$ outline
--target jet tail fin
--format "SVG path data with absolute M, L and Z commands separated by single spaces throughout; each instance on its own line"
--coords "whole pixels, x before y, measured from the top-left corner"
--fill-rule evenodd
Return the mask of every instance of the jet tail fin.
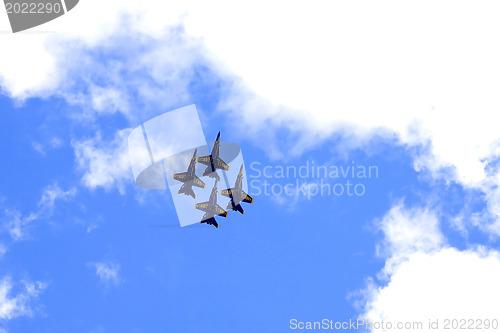
M 218 224 L 215 219 L 216 218 L 211 217 L 211 218 L 204 220 L 200 221 L 200 223 L 207 223 L 209 225 L 214 225 L 214 227 L 218 228 L 219 225 Z
M 244 214 L 244 211 L 241 205 L 240 204 L 236 205 L 233 209 L 236 211 L 238 211 L 242 214 Z
M 236 205 L 234 205 L 232 200 L 230 200 L 227 205 L 226 210 L 232 209 L 234 211 L 238 211 L 242 214 L 244 214 L 244 211 L 242 207 L 239 203 Z

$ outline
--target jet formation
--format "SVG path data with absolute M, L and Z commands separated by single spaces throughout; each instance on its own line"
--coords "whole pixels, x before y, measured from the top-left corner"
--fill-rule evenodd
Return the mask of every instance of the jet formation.
M 217 204 L 217 184 L 220 178 L 217 172 L 218 169 L 225 171 L 229 171 L 229 165 L 224 162 L 219 156 L 220 148 L 220 131 L 213 146 L 211 154 L 206 156 L 196 158 L 197 154 L 197 148 L 195 151 L 186 172 L 178 173 L 173 173 L 173 178 L 183 183 L 177 194 L 184 194 L 196 198 L 196 195 L 193 190 L 193 186 L 201 188 L 205 188 L 205 183 L 195 175 L 195 167 L 196 161 L 207 166 L 202 176 L 207 176 L 216 179 L 210 196 L 209 201 L 195 204 L 195 208 L 205 212 L 200 222 L 217 227 L 219 226 L 214 216 L 227 217 L 228 214 L 226 210 L 232 209 L 234 211 L 238 211 L 244 215 L 244 211 L 241 206 L 240 202 L 252 203 L 254 199 L 244 192 L 242 188 L 243 172 L 243 163 L 241 166 L 234 187 L 222 190 L 220 194 L 230 198 L 225 210 Z

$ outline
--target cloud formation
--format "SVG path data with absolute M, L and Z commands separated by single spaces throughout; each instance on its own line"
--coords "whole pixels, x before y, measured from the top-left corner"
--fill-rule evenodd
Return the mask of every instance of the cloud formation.
M 76 194 L 76 188 L 73 187 L 67 190 L 62 190 L 57 183 L 55 183 L 44 188 L 42 192 L 41 198 L 37 206 L 37 209 L 33 212 L 25 214 L 16 209 L 8 208 L 4 209 L 4 216 L 2 220 L 4 229 L 6 229 L 14 241 L 25 239 L 29 236 L 28 227 L 35 221 L 39 219 L 51 217 L 54 212 L 56 201 L 67 201 L 73 199 Z
M 133 177 L 131 169 L 127 143 L 128 136 L 131 130 L 126 129 L 116 132 L 114 139 L 110 142 L 106 142 L 101 138 L 100 134 L 93 138 L 88 140 L 73 142 L 76 160 L 79 170 L 83 171 L 82 183 L 89 188 L 94 189 L 98 187 L 102 187 L 108 190 L 116 186 L 123 194 L 125 185 L 133 182 Z
M 393 273 L 395 268 L 399 266 L 402 262 L 408 259 L 412 254 L 421 252 L 426 253 L 431 253 L 439 250 L 446 246 L 446 241 L 440 229 L 439 218 L 437 213 L 427 208 L 416 207 L 411 209 L 405 208 L 402 200 L 395 205 L 376 223 L 376 227 L 384 234 L 384 239 L 376 248 L 377 255 L 387 259 L 383 273 L 387 276 Z
M 494 221 L 481 223 L 483 230 L 500 236 L 499 171 L 496 163 L 500 150 L 496 116 L 500 103 L 496 97 L 500 84 L 495 78 L 500 75 L 499 50 L 491 41 L 496 40 L 500 25 L 495 15 L 499 5 L 491 0 L 473 8 L 466 3 L 425 1 L 416 6 L 395 1 L 351 3 L 337 3 L 318 1 L 307 7 L 299 3 L 269 3 L 257 1 L 243 8 L 229 1 L 173 3 L 142 2 L 109 0 L 104 4 L 95 0 L 82 3 L 71 13 L 49 23 L 44 28 L 57 34 L 4 35 L 2 43 L 11 51 L 2 53 L 0 61 L 5 64 L 0 70 L 0 84 L 5 92 L 15 98 L 58 95 L 85 108 L 89 114 L 121 113 L 130 119 L 137 118 L 137 110 L 130 103 L 130 95 L 153 107 L 162 104 L 164 108 L 189 99 L 188 87 L 193 77 L 193 68 L 200 63 L 208 67 L 225 82 L 217 109 L 237 117 L 246 134 L 254 134 L 269 143 L 269 151 L 279 153 L 272 145 L 280 137 L 279 130 L 291 131 L 291 151 L 297 154 L 320 143 L 335 133 L 345 136 L 345 146 L 365 145 L 372 135 L 388 136 L 405 145 L 426 147 L 415 156 L 415 168 L 484 192 Z M 115 55 L 104 64 L 99 62 L 101 52 Z M 92 187 L 102 184 L 86 179 L 85 183 Z M 32 61 L 31 54 L 37 54 L 37 61 Z M 103 181 L 107 187 L 111 181 Z
M 34 313 L 31 304 L 46 287 L 46 283 L 40 282 L 21 281 L 22 286 L 18 292 L 13 297 L 12 292 L 15 285 L 12 281 L 12 277 L 6 276 L 0 280 L 0 319 L 5 320 L 10 320 L 18 317 L 25 316 L 32 317 Z
M 110 262 L 98 262 L 94 263 L 87 264 L 95 268 L 96 274 L 101 282 L 106 285 L 118 285 L 121 281 L 119 274 L 120 265 Z
M 362 293 L 364 297 L 362 304 L 363 314 L 359 316 L 371 322 L 389 321 L 394 324 L 398 322 L 423 322 L 423 332 L 433 332 L 427 327 L 429 319 L 439 319 L 442 326 L 445 319 L 496 319 L 496 310 L 500 305 L 500 290 L 497 285 L 500 278 L 500 252 L 482 247 L 476 247 L 463 251 L 448 246 L 439 229 L 439 220 L 436 213 L 428 209 L 406 208 L 400 203 L 391 209 L 378 224 L 385 237 L 378 251 L 386 260 L 386 265 L 379 275 L 380 282 L 376 283 L 374 279 L 369 279 L 366 288 Z M 373 332 L 384 332 L 380 329 Z

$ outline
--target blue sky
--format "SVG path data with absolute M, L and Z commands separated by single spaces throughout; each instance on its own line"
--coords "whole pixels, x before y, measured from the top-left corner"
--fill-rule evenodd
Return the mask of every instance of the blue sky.
M 143 190 L 127 182 L 123 191 L 84 188 L 80 181 L 82 172 L 76 167 L 71 141 L 92 134 L 97 127 L 103 137 L 111 137 L 123 121 L 117 116 L 90 125 L 77 123 L 62 116 L 53 118 L 52 113 L 63 113 L 67 105 L 57 99 L 28 101 L 18 108 L 8 98 L 2 97 L 2 106 L 5 116 L 2 126 L 2 154 L 8 163 L 2 164 L 2 173 L 6 176 L 1 190 L 3 212 L 17 210 L 23 217 L 41 209 L 38 203 L 43 192 L 55 184 L 62 189 L 76 188 L 75 194 L 67 200 L 56 201 L 51 214 L 45 214 L 23 226 L 26 236 L 14 243 L 4 229 L 2 241 L 9 249 L 2 259 L 2 275 L 9 274 L 15 279 L 29 278 L 47 283 L 41 294 L 29 302 L 36 313 L 33 318 L 16 318 L 7 324 L 11 332 L 49 332 L 69 330 L 77 332 L 108 331 L 148 332 L 153 331 L 184 332 L 204 331 L 211 332 L 229 331 L 237 327 L 241 332 L 268 331 L 287 331 L 289 319 L 310 320 L 356 318 L 359 313 L 348 296 L 364 286 L 364 280 L 382 269 L 384 261 L 375 256 L 375 246 L 382 236 L 373 228 L 373 222 L 402 197 L 408 206 L 422 205 L 427 195 L 439 192 L 440 197 L 463 197 L 463 189 L 456 185 L 430 185 L 413 170 L 409 151 L 382 140 L 371 145 L 375 154 L 357 150 L 342 158 L 335 153 L 338 142 L 329 142 L 297 158 L 286 161 L 268 159 L 265 148 L 252 144 L 251 137 L 239 142 L 246 161 L 249 179 L 255 179 L 257 174 L 249 169 L 249 163 L 260 162 L 261 166 L 294 165 L 298 167 L 312 160 L 317 165 L 374 165 L 378 167 L 379 178 L 362 181 L 366 188 L 364 197 L 329 196 L 306 198 L 285 197 L 283 203 L 269 196 L 256 196 L 254 204 L 245 206 L 246 215 L 231 214 L 227 219 L 220 218 L 221 227 L 217 229 L 205 225 L 180 228 L 170 193 L 164 190 Z M 216 114 L 209 123 L 210 130 L 219 121 L 224 140 L 231 141 L 231 128 Z M 117 270 L 117 277 L 98 278 L 95 266 L 98 262 Z M 464 239 L 451 230 L 446 236 L 455 239 L 456 246 L 463 246 Z M 459 210 L 463 202 L 446 202 L 447 209 Z M 33 147 L 33 142 L 39 142 L 47 149 L 42 154 Z M 54 148 L 49 145 L 54 137 L 60 140 L 60 146 Z M 287 183 L 288 179 L 270 179 L 270 183 Z M 199 106 L 208 111 L 210 104 L 201 100 Z M 214 136 L 215 131 L 207 131 L 206 137 Z M 2 220 L 6 224 L 11 217 L 7 214 Z
M 465 98 L 458 83 L 444 92 L 431 84 L 429 90 L 419 90 L 426 80 L 408 68 L 410 80 L 393 84 L 403 63 L 386 62 L 388 79 L 369 89 L 363 85 L 379 73 L 346 72 L 307 53 L 295 55 L 285 35 L 282 49 L 269 42 L 277 32 L 269 26 L 269 40 L 257 30 L 262 44 L 255 45 L 242 24 L 233 26 L 245 42 L 220 33 L 222 26 L 202 20 L 203 5 L 188 8 L 185 16 L 156 25 L 155 12 L 143 6 L 145 18 L 136 13 L 136 4 L 124 4 L 125 17 L 109 8 L 113 20 L 97 15 L 95 26 L 105 27 L 102 37 L 77 28 L 82 19 L 76 6 L 72 23 L 63 18 L 50 27 L 68 34 L 3 36 L 20 60 L 2 58 L 0 73 L 0 144 L 2 183 L 0 190 L 0 332 L 290 332 L 290 320 L 309 321 L 358 319 L 426 322 L 430 318 L 494 318 L 498 303 L 500 269 L 498 207 L 498 137 L 485 114 L 496 106 L 494 97 L 471 90 Z M 155 116 L 195 103 L 207 141 L 212 141 L 220 130 L 223 141 L 238 143 L 244 157 L 248 181 L 261 180 L 249 165 L 280 167 L 314 164 L 318 166 L 377 166 L 378 177 L 356 179 L 366 190 L 362 196 L 260 195 L 250 186 L 253 204 L 244 204 L 245 215 L 230 213 L 228 218 L 218 218 L 220 228 L 199 224 L 181 228 L 169 190 L 145 190 L 135 185 L 128 154 L 127 137 L 131 130 Z M 459 103 L 466 104 L 486 96 L 491 103 L 476 102 L 481 114 L 473 124 L 468 116 L 457 116 L 456 124 L 443 122 Z M 262 59 L 269 47 L 290 57 L 297 68 L 287 77 L 286 66 L 271 54 Z M 39 69 L 21 64 L 29 42 L 40 55 Z M 266 179 L 272 184 L 295 184 L 295 177 Z M 362 31 L 350 31 L 350 40 L 366 41 Z M 455 82 L 453 78 L 443 79 L 437 66 L 434 72 L 436 81 Z M 340 46 L 354 47 L 340 36 L 333 36 Z M 357 89 L 351 87 L 353 75 L 363 81 Z M 80 12 L 83 16 L 97 5 L 90 2 Z M 397 50 L 382 43 L 381 54 Z M 311 186 L 320 178 L 298 179 Z M 406 31 L 413 31 L 411 25 L 395 20 Z M 383 95 L 391 88 L 404 95 Z M 412 34 L 416 49 L 423 40 Z M 323 64 L 326 80 L 318 69 L 316 62 Z M 433 30 L 420 32 L 422 36 L 432 38 Z M 331 97 L 322 89 L 331 84 Z M 325 179 L 332 184 L 346 179 Z M 357 60 L 344 65 L 354 69 Z M 135 23 L 121 30 L 123 22 Z

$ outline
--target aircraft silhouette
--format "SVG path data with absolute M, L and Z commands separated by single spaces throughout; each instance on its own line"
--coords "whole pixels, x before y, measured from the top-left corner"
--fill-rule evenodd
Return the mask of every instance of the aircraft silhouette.
M 207 167 L 202 175 L 207 176 L 214 178 L 218 181 L 220 181 L 220 178 L 216 170 L 221 169 L 227 171 L 229 170 L 229 165 L 224 162 L 219 156 L 220 144 L 220 131 L 213 146 L 211 154 L 203 157 L 198 157 L 198 162 L 208 166 Z
M 239 202 L 253 203 L 253 198 L 243 191 L 242 187 L 243 173 L 243 164 L 242 164 L 234 186 L 233 188 L 227 189 L 221 191 L 221 195 L 231 198 L 225 210 L 231 209 L 235 211 L 239 211 L 242 214 L 244 214 L 244 211 Z
M 227 213 L 222 207 L 217 204 L 217 180 L 216 180 L 210 196 L 209 201 L 201 203 L 195 204 L 195 208 L 199 210 L 206 211 L 200 222 L 201 223 L 206 223 L 209 225 L 213 225 L 218 229 L 218 224 L 214 217 L 219 216 L 227 217 Z
M 180 181 L 184 183 L 178 191 L 178 194 L 184 193 L 185 195 L 189 195 L 196 199 L 196 196 L 192 188 L 193 185 L 200 188 L 204 188 L 206 184 L 195 175 L 195 165 L 196 161 L 197 149 L 196 148 L 194 154 L 189 164 L 187 172 L 179 173 L 173 173 L 173 179 Z

